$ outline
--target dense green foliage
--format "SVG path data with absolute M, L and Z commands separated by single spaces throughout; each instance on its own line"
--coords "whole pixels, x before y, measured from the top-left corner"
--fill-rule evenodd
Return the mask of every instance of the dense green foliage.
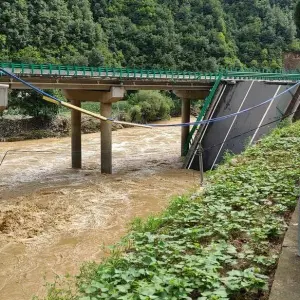
M 51 119 L 58 114 L 59 110 L 59 106 L 50 103 L 43 100 L 42 95 L 38 94 L 35 92 L 13 90 L 9 96 L 9 109 L 8 114 L 18 114 L 30 116 L 46 120 L 47 119 Z M 47 92 L 51 94 L 56 94 L 52 90 Z
M 78 294 L 74 295 L 71 291 L 57 289 L 54 285 L 50 288 L 48 299 L 76 299 L 85 300 L 108 299 L 195 299 L 203 300 L 239 299 L 262 299 L 268 288 L 268 280 L 275 268 L 282 240 L 290 214 L 295 207 L 299 193 L 298 182 L 300 174 L 300 122 L 282 129 L 278 129 L 258 144 L 247 149 L 245 153 L 234 158 L 228 157 L 227 162 L 209 175 L 207 186 L 204 191 L 176 199 L 161 217 L 151 217 L 146 223 L 138 220 L 133 224 L 133 230 L 112 253 L 112 257 L 102 264 L 92 264 L 84 268 L 78 280 Z
M 117 65 L 141 67 L 195 70 L 212 70 L 221 65 L 229 67 L 245 65 L 250 66 L 281 67 L 282 51 L 290 49 L 300 49 L 299 42 L 296 38 L 296 27 L 293 20 L 294 11 L 297 0 L 246 0 L 240 1 L 224 0 L 78 0 L 5 0 L 0 2 L 0 60 L 5 61 L 40 62 L 87 65 L 108 65 L 113 66 Z
M 228 29 L 233 37 L 237 48 L 237 55 L 243 63 L 251 67 L 262 67 L 277 68 L 282 66 L 282 51 L 291 50 L 300 50 L 299 45 L 299 40 L 295 40 L 296 32 L 296 27 L 294 24 L 294 7 L 297 1 L 293 0 L 269 0 L 260 1 L 252 0 L 238 1 L 224 0 L 224 9 L 226 13 L 226 17 Z
M 134 122 L 145 123 L 150 121 L 154 121 L 162 119 L 169 119 L 171 115 L 171 111 L 174 106 L 173 101 L 169 97 L 165 96 L 157 91 L 140 91 L 136 93 L 131 95 L 130 95 L 127 101 L 128 105 L 128 110 L 127 110 L 130 120 L 130 121 Z
M 44 62 L 53 63 L 58 62 L 68 64 L 85 64 L 101 65 L 105 62 L 114 65 L 116 61 L 114 59 L 112 53 L 108 51 L 106 37 L 100 25 L 94 22 L 89 0 L 14 0 L 0 2 L 0 20 L 1 24 L 0 35 L 0 58 L 2 61 L 9 60 L 23 62 Z
M 295 22 L 298 29 L 300 32 L 300 2 L 298 2 L 296 6 L 295 13 L 295 17 L 294 15 L 295 19 Z

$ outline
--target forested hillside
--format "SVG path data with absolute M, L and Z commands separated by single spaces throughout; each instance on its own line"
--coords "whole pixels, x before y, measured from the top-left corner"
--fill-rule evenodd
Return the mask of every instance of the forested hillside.
M 219 66 L 238 67 L 243 65 L 257 67 L 281 67 L 282 52 L 289 49 L 300 50 L 300 42 L 296 37 L 297 33 L 293 17 L 296 0 L 132 0 L 1 0 L 0 5 L 0 60 L 4 61 L 73 64 L 97 66 L 101 65 L 196 70 L 214 70 Z

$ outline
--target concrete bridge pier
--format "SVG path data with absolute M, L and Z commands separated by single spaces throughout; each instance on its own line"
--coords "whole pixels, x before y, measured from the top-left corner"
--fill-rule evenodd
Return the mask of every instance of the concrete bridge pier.
M 106 174 L 112 174 L 112 123 L 103 121 L 101 123 L 101 173 Z M 122 100 L 125 94 L 125 89 L 121 87 L 112 87 L 109 92 L 100 92 L 102 93 L 100 101 L 101 102 L 100 109 L 101 115 L 105 117 L 110 118 L 112 113 L 112 103 Z
M 191 103 L 190 99 L 182 98 L 182 113 L 181 111 L 182 117 L 182 123 L 188 123 L 190 122 L 190 118 L 191 108 L 190 110 Z M 185 145 L 189 135 L 190 131 L 190 126 L 183 126 L 181 129 L 181 156 L 185 156 L 186 155 L 185 150 Z
M 79 90 L 64 90 L 63 92 L 67 99 L 72 102 L 73 105 L 80 107 L 82 101 L 95 102 L 101 102 L 100 107 L 101 115 L 110 119 L 112 111 L 112 103 L 116 102 L 124 98 L 125 89 L 121 87 L 113 87 L 108 91 Z M 107 174 L 112 174 L 112 126 L 111 122 L 101 121 L 101 172 Z M 81 132 L 81 113 L 74 110 L 71 111 L 72 126 L 72 168 L 79 169 L 82 167 Z
M 81 169 L 82 167 L 82 153 L 81 132 L 81 112 L 72 109 L 71 114 L 71 147 L 72 167 L 74 169 Z M 71 100 L 72 104 L 78 107 L 81 107 L 81 101 L 77 99 L 78 100 Z
M 101 173 L 108 174 L 112 174 L 112 124 L 111 122 L 107 122 L 101 121 L 101 126 L 100 124 L 101 132 Z M 111 117 L 112 109 L 112 103 L 105 103 L 101 102 L 100 107 L 101 115 L 105 117 Z
M 9 85 L 4 85 L 0 84 L 0 112 L 4 111 L 7 107 L 8 103 L 8 91 Z
M 182 123 L 188 123 L 190 122 L 191 106 L 191 100 L 200 100 L 204 99 L 208 96 L 209 92 L 209 90 L 177 90 L 173 92 L 182 100 L 182 109 L 181 113 L 182 119 Z M 185 146 L 186 142 L 187 142 L 190 131 L 190 126 L 183 126 L 181 130 L 181 156 L 185 156 L 186 155 Z

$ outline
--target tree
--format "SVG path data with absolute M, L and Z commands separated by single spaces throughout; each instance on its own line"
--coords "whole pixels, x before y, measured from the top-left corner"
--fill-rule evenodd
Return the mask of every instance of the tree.
M 149 121 L 155 121 L 161 119 L 166 119 L 170 118 L 170 113 L 174 106 L 172 99 L 165 95 L 157 91 L 140 91 L 129 96 L 128 101 L 129 105 L 129 113 L 131 121 L 145 123 Z
M 45 121 L 50 120 L 57 115 L 59 110 L 59 106 L 45 101 L 42 99 L 42 95 L 35 93 L 37 92 L 19 91 L 16 90 L 11 93 L 9 101 L 9 108 L 15 109 L 17 108 L 22 114 L 45 120 Z M 48 93 L 53 93 L 53 91 L 48 91 Z
M 300 1 L 299 1 L 296 6 L 295 13 L 294 18 L 295 16 L 295 22 L 298 29 L 300 32 Z

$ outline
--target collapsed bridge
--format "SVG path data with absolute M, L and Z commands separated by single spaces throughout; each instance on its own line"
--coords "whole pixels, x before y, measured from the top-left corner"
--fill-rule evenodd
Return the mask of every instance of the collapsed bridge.
M 225 152 L 241 153 L 247 143 L 253 143 L 276 126 L 281 119 L 287 116 L 293 117 L 293 113 L 297 112 L 300 101 L 299 97 L 300 93 L 297 83 L 300 79 L 300 74 L 296 72 L 244 70 L 238 71 L 223 70 L 222 72 L 213 73 L 115 68 L 87 67 L 71 66 L 0 63 L 0 84 L 6 85 L 11 89 L 27 89 L 31 86 L 41 89 L 61 89 L 66 97 L 73 104 L 72 115 L 72 168 L 81 168 L 82 162 L 81 135 L 81 111 L 75 108 L 80 108 L 82 101 L 92 101 L 99 102 L 101 107 L 101 113 L 106 119 L 111 121 L 111 115 L 112 103 L 123 100 L 126 91 L 135 90 L 162 90 L 173 91 L 182 101 L 182 124 L 178 124 L 181 128 L 181 154 L 185 157 L 184 168 L 199 169 L 199 157 L 203 157 L 204 170 L 210 170 L 220 163 Z M 101 122 L 101 171 L 108 174 L 112 173 L 112 131 L 110 122 Z M 205 99 L 203 107 L 195 123 L 190 123 L 190 105 L 192 100 Z M 271 99 L 264 105 L 258 105 L 267 99 Z M 205 122 L 203 121 L 217 118 L 221 120 Z M 194 125 L 191 130 L 189 125 Z
M 236 79 L 232 80 L 221 80 L 217 82 L 215 88 L 210 96 L 208 108 L 201 111 L 200 120 L 210 120 L 221 119 L 221 121 L 211 122 L 204 124 L 200 126 L 196 124 L 193 128 L 185 145 L 186 155 L 183 167 L 198 170 L 201 166 L 199 159 L 203 160 L 203 167 L 204 171 L 211 170 L 221 162 L 226 152 L 237 154 L 241 153 L 247 145 L 250 145 L 256 142 L 264 135 L 268 133 L 278 125 L 283 119 L 288 118 L 292 119 L 299 114 L 300 94 L 300 89 L 295 80 L 273 80 Z M 263 105 L 260 104 L 264 101 L 268 102 Z M 230 118 L 226 117 L 232 114 L 235 114 Z

